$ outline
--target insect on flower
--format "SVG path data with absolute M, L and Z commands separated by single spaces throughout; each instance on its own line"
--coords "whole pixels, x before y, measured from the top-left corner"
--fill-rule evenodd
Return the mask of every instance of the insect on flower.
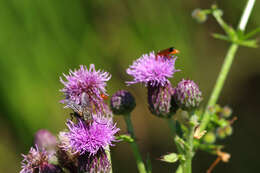
M 83 118 L 87 120 L 92 120 L 91 111 L 90 111 L 91 109 L 89 103 L 88 97 L 87 97 L 86 93 L 83 93 L 81 97 L 81 103 L 82 101 L 81 105 L 76 104 L 74 101 L 69 100 L 65 100 L 66 106 L 67 108 L 71 108 L 73 111 L 73 113 L 69 114 L 73 117 L 74 116 L 78 118 Z
M 103 93 L 99 95 L 105 100 L 109 99 L 108 98 L 108 96 Z
M 174 55 L 179 53 L 179 50 L 178 50 L 173 47 L 172 47 L 159 51 L 156 55 L 156 61 L 158 59 L 158 55 L 159 56 L 167 57 L 169 60 L 172 56 L 170 55 Z

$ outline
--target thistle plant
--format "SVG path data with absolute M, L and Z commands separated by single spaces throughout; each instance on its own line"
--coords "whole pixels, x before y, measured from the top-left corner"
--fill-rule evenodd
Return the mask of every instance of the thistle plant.
M 175 87 L 170 81 L 170 79 L 174 80 L 174 74 L 180 70 L 175 68 L 175 62 L 179 58 L 174 54 L 160 54 L 153 52 L 143 55 L 132 63 L 126 70 L 126 73 L 132 77 L 132 81 L 125 81 L 126 86 L 140 84 L 145 88 L 147 95 L 147 109 L 155 116 L 167 122 L 171 131 L 172 139 L 177 149 L 176 153 L 172 152 L 161 156 L 161 161 L 172 163 L 178 162 L 179 164 L 176 173 L 192 173 L 192 161 L 198 150 L 204 151 L 216 156 L 216 160 L 209 167 L 206 173 L 211 173 L 214 168 L 220 161 L 225 162 L 229 161 L 231 154 L 224 152 L 224 146 L 217 143 L 233 134 L 233 129 L 232 125 L 238 119 L 232 115 L 232 109 L 228 106 L 220 106 L 217 102 L 237 50 L 239 46 L 256 47 L 256 40 L 250 38 L 260 31 L 259 28 L 246 34 L 245 29 L 246 25 L 255 2 L 255 0 L 248 0 L 237 29 L 230 26 L 223 19 L 223 12 L 215 4 L 209 9 L 195 9 L 191 16 L 201 23 L 205 22 L 211 14 L 227 35 L 213 34 L 213 37 L 222 40 L 231 42 L 231 45 L 226 55 L 225 59 L 213 90 L 206 106 L 200 107 L 203 101 L 203 93 L 200 89 L 197 82 L 183 78 Z M 82 65 L 74 71 L 70 70 L 68 75 L 64 74 L 65 80 L 61 76 L 60 80 L 64 87 L 60 90 L 64 97 L 61 101 L 66 109 L 70 109 L 71 111 L 65 124 L 67 128 L 60 131 L 57 137 L 48 131 L 43 129 L 38 131 L 35 136 L 34 144 L 26 155 L 22 155 L 23 157 L 21 173 L 112 173 L 112 166 L 110 148 L 119 142 L 124 142 L 129 143 L 136 161 L 137 169 L 139 173 L 152 173 L 152 168 L 150 158 L 145 163 L 136 140 L 137 136 L 134 132 L 134 127 L 131 117 L 132 112 L 137 106 L 133 95 L 127 90 L 119 90 L 111 96 L 109 106 L 105 100 L 108 95 L 106 90 L 106 86 L 111 77 L 110 73 L 100 70 L 96 70 L 92 63 L 89 68 Z M 127 129 L 127 134 L 119 134 L 119 129 L 113 121 L 113 115 L 124 117 Z

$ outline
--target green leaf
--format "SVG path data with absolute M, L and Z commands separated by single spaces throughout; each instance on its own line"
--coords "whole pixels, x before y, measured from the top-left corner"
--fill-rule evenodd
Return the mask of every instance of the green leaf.
M 183 139 L 176 135 L 175 140 L 176 145 L 180 146 L 180 148 L 184 150 L 185 152 L 185 150 L 189 150 L 191 148 L 189 146 Z
M 215 33 L 212 34 L 213 37 L 217 39 L 223 40 L 231 42 L 238 44 L 242 46 L 254 48 L 257 48 L 258 44 L 257 46 L 257 41 L 255 40 L 243 40 L 246 38 L 241 31 L 237 31 L 237 36 L 234 36 L 232 39 L 227 36 L 221 34 Z
M 221 149 L 225 146 L 221 145 L 209 144 L 200 143 L 198 140 L 194 140 L 194 146 L 195 148 L 200 150 L 205 151 L 211 154 L 215 154 L 217 150 Z
M 117 140 L 121 140 L 125 142 L 131 143 L 135 141 L 134 140 L 131 136 L 127 134 L 122 134 L 124 135 L 116 136 L 116 137 Z
M 232 41 L 231 40 L 228 36 L 216 33 L 213 33 L 212 36 L 217 39 L 228 41 Z
M 253 48 L 257 48 L 258 47 L 257 42 L 256 40 L 238 40 L 236 43 L 242 46 Z
M 244 35 L 244 39 L 247 39 L 252 37 L 258 33 L 260 32 L 260 27 L 257 28 L 250 32 Z
M 169 153 L 169 154 L 162 156 L 160 160 L 166 162 L 170 163 L 174 163 L 178 161 L 179 159 L 179 158 L 178 154 L 174 153 Z

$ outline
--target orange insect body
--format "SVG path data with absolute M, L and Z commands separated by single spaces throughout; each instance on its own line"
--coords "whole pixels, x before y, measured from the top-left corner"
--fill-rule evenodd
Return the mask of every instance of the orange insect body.
M 160 56 L 166 57 L 170 59 L 172 54 L 173 55 L 180 53 L 178 52 L 180 51 L 174 48 L 175 47 L 171 47 L 160 51 L 156 54 L 156 60 L 157 60 L 159 55 Z
M 109 99 L 108 98 L 108 96 L 102 93 L 100 96 L 105 100 Z

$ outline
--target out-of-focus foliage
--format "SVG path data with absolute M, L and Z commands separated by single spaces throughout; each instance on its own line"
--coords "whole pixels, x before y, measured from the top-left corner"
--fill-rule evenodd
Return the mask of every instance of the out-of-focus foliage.
M 73 1 L 63 0 L 0 0 L 0 108 L 0 172 L 18 172 L 20 168 L 21 152 L 27 153 L 32 142 L 33 135 L 39 128 L 46 128 L 55 133 L 64 128 L 64 120 L 69 117 L 68 112 L 64 110 L 59 102 L 61 95 L 58 90 L 63 86 L 59 83 L 59 76 L 70 69 L 76 68 L 80 64 L 86 64 L 95 63 L 97 68 L 101 68 L 111 73 L 113 77 L 108 84 L 108 93 L 112 94 L 119 89 L 126 89 L 124 81 L 129 80 L 125 70 L 131 62 L 142 54 L 154 50 L 158 50 L 173 46 L 182 51 L 175 67 L 186 71 L 177 73 L 173 82 L 176 84 L 182 77 L 191 78 L 199 84 L 206 101 L 216 78 L 229 43 L 213 39 L 210 35 L 214 32 L 223 32 L 211 18 L 203 25 L 198 24 L 191 17 L 191 13 L 194 8 L 208 8 L 213 1 L 207 2 L 202 0 L 190 1 L 181 1 L 173 0 L 169 1 L 147 0 L 140 1 L 132 0 L 111 0 L 103 1 L 77 0 Z M 215 172 L 256 172 L 258 159 L 255 148 L 260 144 L 259 138 L 259 107 L 260 68 L 259 49 L 241 48 L 237 55 L 220 101 L 222 105 L 229 104 L 233 109 L 235 114 L 239 115 L 238 120 L 234 126 L 235 130 L 232 140 L 226 141 L 228 144 L 227 149 L 232 155 L 230 163 L 218 165 Z M 176 151 L 170 139 L 170 134 L 165 122 L 149 114 L 146 102 L 146 94 L 142 86 L 134 86 L 129 89 L 136 96 L 137 106 L 133 115 L 133 121 L 141 149 L 145 153 L 149 151 L 154 172 L 168 172 L 172 165 L 163 164 L 156 159 L 163 153 Z M 134 160 L 128 145 L 123 143 L 112 149 L 113 165 L 114 172 L 136 172 Z M 236 26 L 246 0 L 219 1 L 219 6 L 225 12 L 224 17 L 229 24 Z M 194 160 L 194 172 L 204 172 L 215 158 L 198 154 Z M 257 1 L 249 22 L 249 30 L 255 28 L 260 25 L 260 5 Z M 124 133 L 125 127 L 119 116 L 115 118 Z

